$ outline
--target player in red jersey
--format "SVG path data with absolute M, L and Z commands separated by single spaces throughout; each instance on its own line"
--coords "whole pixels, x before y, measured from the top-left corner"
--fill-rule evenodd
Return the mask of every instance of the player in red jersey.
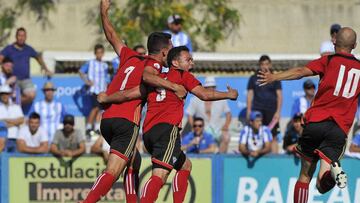
M 178 203 L 183 202 L 186 194 L 188 178 L 191 170 L 191 162 L 181 150 L 180 135 L 179 133 L 183 114 L 184 101 L 178 99 L 176 95 L 171 91 L 161 88 L 149 87 L 147 101 L 148 108 L 144 123 L 143 135 L 144 145 L 152 157 L 153 168 L 151 177 L 145 184 L 142 190 L 140 203 L 152 203 L 156 201 L 159 192 L 166 180 L 170 172 L 174 168 L 177 172 L 173 181 L 173 202 Z M 214 100 L 229 99 L 236 100 L 238 93 L 237 91 L 228 87 L 228 92 L 222 92 L 206 89 L 200 85 L 202 84 L 189 72 L 193 65 L 193 60 L 186 45 L 171 49 L 168 55 L 168 64 L 170 68 L 158 68 L 155 61 L 149 61 L 148 65 L 153 67 L 153 70 L 163 77 L 172 82 L 183 86 L 191 93 L 203 100 Z
M 308 76 L 319 75 L 320 79 L 318 90 L 313 101 L 311 106 L 305 114 L 305 126 L 295 151 L 302 157 L 301 172 L 294 190 L 294 203 L 306 203 L 308 198 L 308 186 L 315 171 L 318 159 L 320 158 L 320 168 L 316 183 L 317 188 L 320 193 L 326 193 L 336 185 L 341 188 L 345 187 L 347 183 L 347 177 L 345 173 L 342 169 L 339 162 L 343 155 L 346 146 L 347 136 L 353 122 L 357 110 L 358 98 L 360 94 L 360 89 L 358 85 L 360 77 L 360 61 L 355 58 L 350 52 L 356 47 L 356 32 L 350 28 L 344 27 L 338 32 L 335 43 L 335 55 L 323 56 L 316 60 L 309 62 L 306 67 L 289 69 L 289 70 L 276 74 L 264 72 L 259 73 L 258 78 L 258 82 L 263 85 L 276 81 L 285 80 L 293 80 Z
M 110 0 L 102 0 L 100 8 L 103 26 L 106 37 L 121 60 L 118 71 L 109 86 L 106 92 L 101 94 L 98 99 L 104 103 L 108 103 L 103 114 L 100 128 L 102 134 L 111 147 L 109 159 L 104 173 L 99 176 L 84 202 L 89 203 L 97 202 L 100 198 L 106 194 L 124 169 L 133 155 L 138 132 L 142 102 L 141 98 L 131 100 L 131 94 L 134 90 L 138 90 L 143 78 L 145 63 L 147 59 L 138 55 L 137 53 L 125 46 L 121 39 L 117 35 L 109 20 L 107 14 L 110 4 Z M 166 61 L 167 54 L 172 45 L 170 40 L 171 36 L 167 34 L 155 34 L 149 35 L 149 40 L 153 42 L 148 47 L 149 50 L 157 51 L 157 54 L 161 56 L 163 61 Z M 187 91 L 179 85 L 172 83 L 154 75 L 148 74 L 145 81 L 155 86 L 169 89 L 175 92 L 178 97 L 184 97 Z M 136 202 L 137 198 L 135 186 L 137 182 L 133 180 L 133 176 L 134 171 L 130 168 L 125 176 L 125 189 L 127 202 Z M 111 97 L 107 99 L 106 95 L 110 95 L 123 90 L 123 103 L 111 103 Z M 138 161 L 135 163 L 137 170 L 141 167 L 139 161 L 140 156 L 137 154 Z

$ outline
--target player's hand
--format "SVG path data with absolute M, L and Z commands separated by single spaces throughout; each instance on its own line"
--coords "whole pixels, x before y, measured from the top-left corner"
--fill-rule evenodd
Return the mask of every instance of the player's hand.
M 101 104 L 107 103 L 107 94 L 104 92 L 100 92 L 97 97 L 97 101 Z
M 110 7 L 111 2 L 109 1 L 111 0 L 101 0 L 101 2 L 100 6 L 101 10 L 107 12 Z
M 238 95 L 238 91 L 237 90 L 232 88 L 228 85 L 227 86 L 228 94 L 228 98 L 232 100 L 237 100 Z
M 260 70 L 257 75 L 258 79 L 257 81 L 259 85 L 259 86 L 263 86 L 267 84 L 271 83 L 275 81 L 274 75 L 269 71 L 264 71 Z
M 174 91 L 178 98 L 183 99 L 186 97 L 187 91 L 182 85 L 176 85 L 175 87 L 175 91 Z

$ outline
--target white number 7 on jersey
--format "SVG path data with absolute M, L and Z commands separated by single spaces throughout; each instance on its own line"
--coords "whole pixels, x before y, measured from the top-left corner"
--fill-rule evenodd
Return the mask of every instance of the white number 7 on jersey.
M 126 75 L 121 85 L 120 90 L 124 90 L 129 77 L 132 72 L 135 68 L 134 66 L 129 66 L 131 67 L 126 68 L 124 72 Z
M 353 97 L 355 95 L 360 77 L 360 70 L 351 68 L 348 74 L 347 81 L 346 81 L 344 89 L 342 95 L 342 97 L 349 98 Z M 341 65 L 340 68 L 337 80 L 335 89 L 333 93 L 334 96 L 338 96 L 341 89 L 344 76 L 345 72 L 345 68 L 346 69 L 344 65 Z

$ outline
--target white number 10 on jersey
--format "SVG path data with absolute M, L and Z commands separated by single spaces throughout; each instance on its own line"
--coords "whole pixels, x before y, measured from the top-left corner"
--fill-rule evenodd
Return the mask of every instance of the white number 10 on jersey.
M 355 94 L 357 89 L 360 76 L 360 70 L 351 68 L 348 72 L 347 82 L 346 80 L 346 82 L 343 90 L 342 97 L 349 98 L 353 97 Z M 340 68 L 337 80 L 335 89 L 333 95 L 335 96 L 339 96 L 339 95 L 342 85 L 345 72 L 345 68 L 346 69 L 344 65 L 341 65 Z

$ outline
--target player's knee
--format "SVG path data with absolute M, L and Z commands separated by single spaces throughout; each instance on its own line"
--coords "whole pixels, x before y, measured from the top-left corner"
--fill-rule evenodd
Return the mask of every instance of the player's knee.
M 157 177 L 161 178 L 162 182 L 165 183 L 166 183 L 167 179 L 169 175 L 170 171 L 167 170 L 162 168 L 156 168 L 152 170 L 154 171 L 153 172 L 152 175 L 155 176 L 159 176 Z
M 192 162 L 188 159 L 186 157 L 186 160 L 183 165 L 182 170 L 184 170 L 191 171 L 192 169 Z

